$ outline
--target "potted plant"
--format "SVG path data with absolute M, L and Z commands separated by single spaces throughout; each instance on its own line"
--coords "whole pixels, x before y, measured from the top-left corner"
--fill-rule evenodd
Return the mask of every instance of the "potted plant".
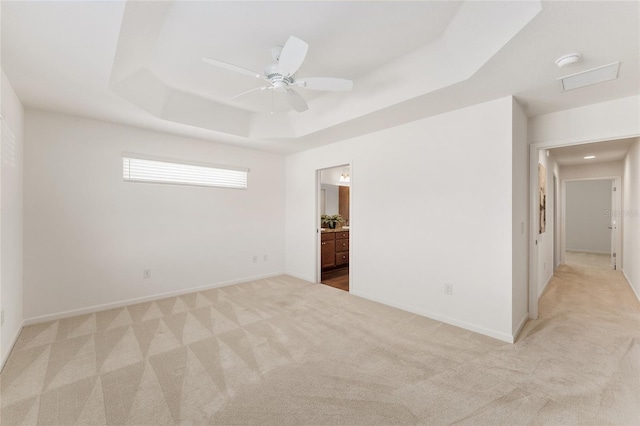
M 337 214 L 333 215 L 322 215 L 321 218 L 321 223 L 330 229 L 334 229 L 336 228 L 338 224 L 340 224 L 344 223 L 344 221 L 340 214 Z

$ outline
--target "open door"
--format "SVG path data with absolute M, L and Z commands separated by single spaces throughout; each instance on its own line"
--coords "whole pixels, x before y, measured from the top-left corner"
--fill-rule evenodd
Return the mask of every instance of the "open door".
M 617 264 L 617 239 L 618 217 L 617 202 L 617 196 L 618 192 L 617 183 L 617 179 L 611 179 L 611 185 L 612 189 L 611 192 L 611 210 L 609 211 L 610 215 L 610 223 L 609 227 L 611 236 L 611 269 L 616 270 L 618 265 Z

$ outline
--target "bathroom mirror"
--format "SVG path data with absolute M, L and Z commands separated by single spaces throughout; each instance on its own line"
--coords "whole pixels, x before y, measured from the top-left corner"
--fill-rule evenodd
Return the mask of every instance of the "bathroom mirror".
M 327 169 L 321 171 L 321 194 L 320 199 L 321 207 L 321 214 L 331 215 L 340 214 L 345 221 L 346 226 L 349 222 L 350 175 L 350 166 L 341 166 Z

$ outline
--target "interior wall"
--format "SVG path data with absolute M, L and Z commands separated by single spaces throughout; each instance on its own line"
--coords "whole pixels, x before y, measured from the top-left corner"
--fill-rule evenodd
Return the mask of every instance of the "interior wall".
M 640 301 L 640 140 L 636 140 L 630 148 L 624 161 L 623 183 L 625 187 L 623 194 L 623 208 L 621 213 L 623 226 L 623 271 Z
M 6 75 L 2 71 L 0 85 L 1 99 L 0 106 L 4 130 L 1 138 L 0 161 L 0 306 L 4 313 L 4 323 L 0 329 L 0 368 L 3 366 L 18 335 L 23 324 L 23 183 L 23 128 L 24 112 L 23 107 Z
M 556 112 L 533 117 L 529 120 L 528 131 L 529 143 L 566 144 L 580 142 L 590 142 L 636 136 L 640 134 L 640 96 L 633 96 Z
M 559 171 L 561 180 L 578 179 L 608 178 L 623 175 L 624 168 L 623 161 L 613 161 L 609 162 L 605 162 L 574 165 L 566 165 L 560 166 Z
M 569 181 L 565 183 L 565 222 L 566 250 L 607 254 L 611 253 L 611 224 L 610 213 L 612 209 L 612 180 L 584 180 L 582 181 Z
M 353 196 L 351 202 L 350 289 L 351 293 L 509 341 L 512 336 L 512 98 L 508 97 L 288 156 L 286 160 L 286 272 L 314 282 L 317 255 L 315 181 L 317 169 L 351 163 Z M 453 295 L 444 295 L 445 282 L 453 285 Z M 381 166 L 385 166 L 385 173 L 380 173 Z
M 513 266 L 512 287 L 512 334 L 517 334 L 528 318 L 528 280 L 529 202 L 529 184 L 528 161 L 529 152 L 527 140 L 527 118 L 519 104 L 513 99 L 512 135 L 513 143 L 512 168 L 513 181 L 512 194 L 512 262 Z
M 204 286 L 217 286 L 282 273 L 284 269 L 284 161 L 283 156 L 67 115 L 28 110 L 25 119 L 25 316 L 30 319 L 62 315 L 180 292 L 186 292 Z M 124 182 L 122 176 L 122 152 L 250 168 L 248 190 Z M 143 269 L 150 269 L 150 278 L 143 279 Z

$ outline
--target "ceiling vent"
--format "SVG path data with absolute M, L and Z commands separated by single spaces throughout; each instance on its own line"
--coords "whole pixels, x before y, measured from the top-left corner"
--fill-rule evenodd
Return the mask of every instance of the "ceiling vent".
M 561 83 L 563 91 L 566 91 L 607 81 L 616 79 L 618 76 L 618 71 L 620 62 L 616 62 L 614 63 L 595 68 L 578 73 L 562 77 L 558 79 Z

